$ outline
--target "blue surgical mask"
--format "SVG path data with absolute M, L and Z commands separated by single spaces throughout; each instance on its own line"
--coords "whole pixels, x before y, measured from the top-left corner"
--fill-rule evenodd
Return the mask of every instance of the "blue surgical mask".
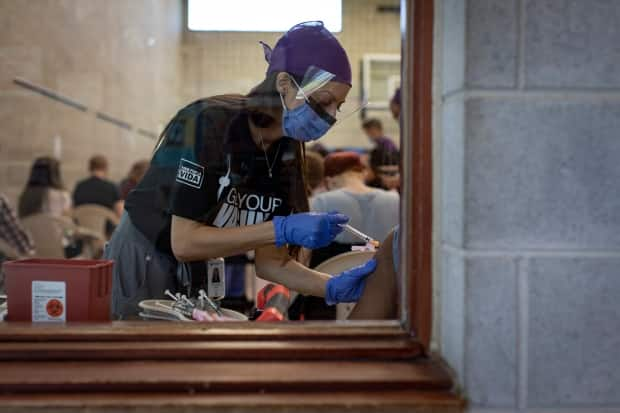
M 300 106 L 291 110 L 287 109 L 282 96 L 280 96 L 283 107 L 283 118 L 282 122 L 284 135 L 300 141 L 305 142 L 316 140 L 325 135 L 330 128 L 335 123 L 335 119 L 320 108 L 317 104 L 314 105 L 318 110 L 313 109 L 308 98 L 304 94 L 305 102 Z

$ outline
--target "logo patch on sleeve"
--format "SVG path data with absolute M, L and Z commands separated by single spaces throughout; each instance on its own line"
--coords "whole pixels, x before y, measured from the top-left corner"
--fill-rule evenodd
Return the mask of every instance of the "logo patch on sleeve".
M 177 172 L 176 181 L 183 184 L 196 188 L 200 189 L 201 188 L 204 176 L 204 167 L 200 165 L 187 160 L 182 158 L 180 161 L 179 167 Z

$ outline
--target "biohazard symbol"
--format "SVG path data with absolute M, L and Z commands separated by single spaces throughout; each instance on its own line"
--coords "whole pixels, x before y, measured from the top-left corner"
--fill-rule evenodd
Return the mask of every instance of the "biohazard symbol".
M 49 316 L 52 317 L 58 317 L 62 315 L 64 310 L 64 306 L 63 306 L 62 302 L 57 299 L 52 299 L 47 302 L 46 306 L 46 310 Z

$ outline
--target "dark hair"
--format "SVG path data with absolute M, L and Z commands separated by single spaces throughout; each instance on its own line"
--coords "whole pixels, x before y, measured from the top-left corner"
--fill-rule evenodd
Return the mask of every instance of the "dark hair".
M 246 107 L 250 115 L 250 118 L 255 125 L 261 128 L 265 128 L 271 126 L 275 120 L 275 116 L 281 117 L 282 113 L 282 100 L 276 86 L 278 72 L 273 72 L 268 74 L 264 80 L 258 85 L 253 88 L 246 96 Z M 288 74 L 300 85 L 303 78 L 292 74 Z
M 49 189 L 65 190 L 61 177 L 59 161 L 51 157 L 40 157 L 35 160 L 31 168 L 30 175 L 24 190 L 20 196 L 18 204 L 18 215 L 21 218 L 41 212 Z
M 329 154 L 329 150 L 322 144 L 317 142 L 318 143 L 315 143 L 311 146 L 306 149 L 310 152 L 313 152 L 318 154 L 323 158 L 324 158 Z
M 134 163 L 131 168 L 128 174 L 127 178 L 137 183 L 140 181 L 148 169 L 150 164 L 150 160 L 144 159 Z
M 374 172 L 379 166 L 392 165 L 400 165 L 400 152 L 395 149 L 391 149 L 383 145 L 379 145 L 374 149 L 370 152 L 369 161 L 370 167 Z
M 264 80 L 250 91 L 246 96 L 245 107 L 249 114 L 250 119 L 257 127 L 264 128 L 270 127 L 276 121 L 275 116 L 282 117 L 282 104 L 280 95 L 276 88 L 277 72 L 273 72 L 268 74 Z M 292 206 L 294 213 L 309 211 L 309 203 L 307 194 L 306 177 L 306 167 L 305 162 L 306 154 L 305 145 L 301 142 L 297 142 L 296 155 L 292 163 L 284 166 L 283 173 L 295 174 L 299 179 L 290 183 L 288 203 Z M 289 255 L 293 257 L 297 258 L 301 249 L 299 246 L 289 246 Z M 288 74 L 300 85 L 302 81 L 301 78 L 292 74 Z M 285 171 L 289 169 L 290 172 Z
M 380 120 L 375 118 L 371 118 L 367 120 L 365 120 L 362 124 L 362 128 L 366 130 L 369 129 L 373 128 L 382 129 L 382 124 Z
M 161 134 L 155 147 L 155 155 L 159 147 L 169 141 L 171 136 L 175 136 L 175 128 L 184 121 L 183 117 L 192 116 L 199 116 L 210 104 L 221 105 L 241 111 L 245 111 L 253 124 L 260 128 L 267 128 L 273 125 L 277 118 L 282 117 L 282 103 L 276 87 L 277 73 L 269 73 L 262 82 L 255 87 L 245 96 L 231 94 L 216 96 L 199 100 L 182 109 L 167 125 Z M 282 173 L 288 176 L 295 176 L 299 178 L 291 181 L 290 188 L 287 188 L 289 196 L 288 203 L 292 208 L 294 213 L 309 211 L 309 204 L 306 192 L 306 185 L 304 176 L 305 164 L 305 145 L 301 142 L 294 142 L 295 156 L 292 160 L 284 163 Z M 292 245 L 289 249 L 289 255 L 297 258 L 301 247 Z M 296 76 L 289 74 L 300 84 L 301 80 Z
M 318 153 L 313 151 L 308 150 L 305 155 L 305 176 L 307 183 L 307 193 L 309 197 L 313 190 L 320 186 L 324 178 L 324 160 L 322 156 Z
M 106 158 L 102 155 L 95 155 L 90 158 L 89 163 L 89 171 L 92 172 L 102 170 L 107 170 L 108 168 L 108 162 Z

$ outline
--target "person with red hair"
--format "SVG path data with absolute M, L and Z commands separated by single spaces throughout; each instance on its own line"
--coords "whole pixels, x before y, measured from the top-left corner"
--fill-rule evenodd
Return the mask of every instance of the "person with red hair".
M 367 186 L 364 181 L 365 169 L 359 154 L 352 152 L 337 152 L 327 156 L 324 165 L 325 185 L 328 191 L 314 196 L 310 201 L 312 211 L 323 212 L 338 210 L 350 218 L 349 224 L 377 240 L 384 240 L 399 220 L 399 194 L 394 191 L 388 191 Z M 326 252 L 314 250 L 313 254 L 312 265 L 317 265 L 321 261 L 339 253 L 350 250 L 352 245 L 359 244 L 359 240 L 347 233 L 342 233 L 326 248 Z

